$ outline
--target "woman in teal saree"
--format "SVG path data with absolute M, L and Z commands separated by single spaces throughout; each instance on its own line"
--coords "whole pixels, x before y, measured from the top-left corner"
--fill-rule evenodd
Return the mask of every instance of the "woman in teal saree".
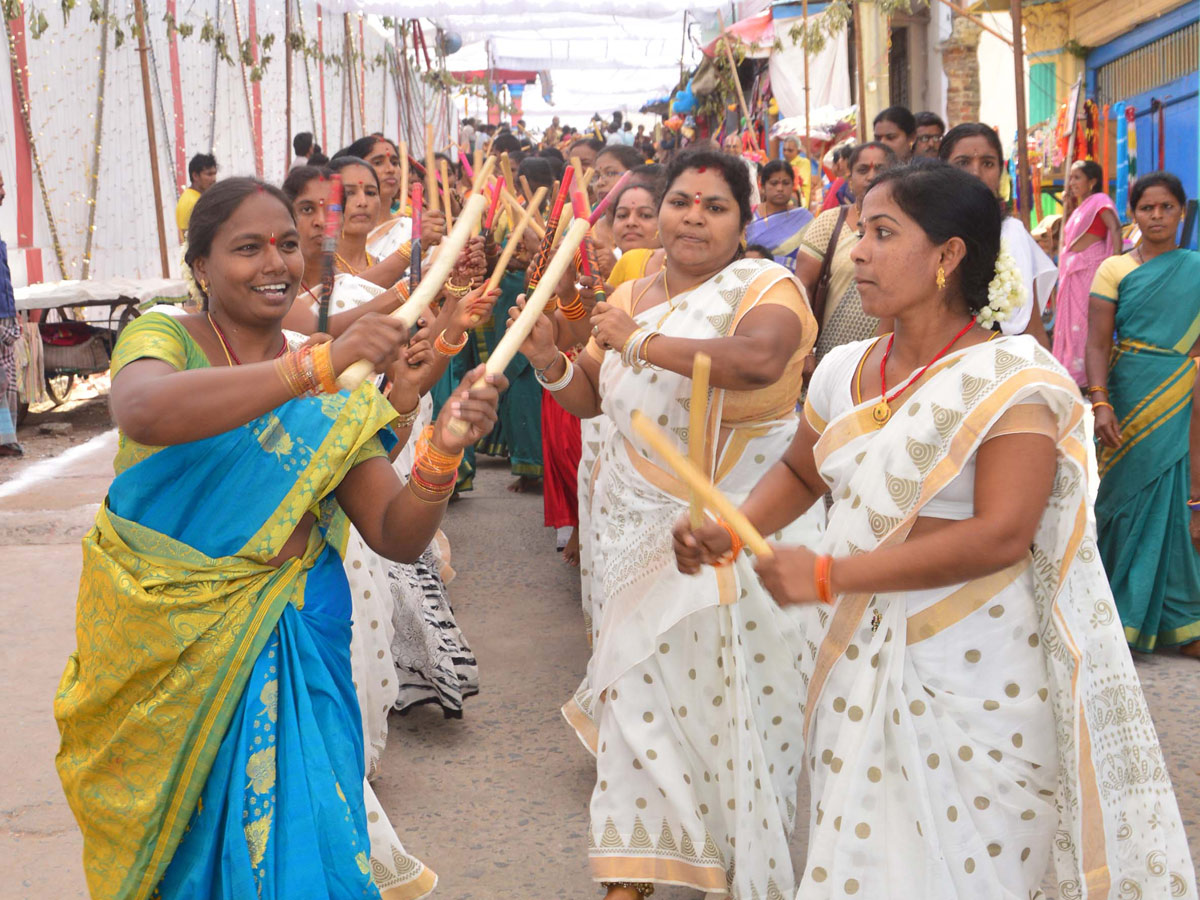
M 412 481 L 403 486 L 387 460 L 387 449 L 408 433 L 392 424 L 399 414 L 369 380 L 352 391 L 337 391 L 333 376 L 359 358 L 383 372 L 404 358 L 405 327 L 381 315 L 362 316 L 333 343 L 291 352 L 281 322 L 296 294 L 304 264 L 290 204 L 278 190 L 253 179 L 234 178 L 212 187 L 194 210 L 187 261 L 207 298 L 206 313 L 179 317 L 148 313 L 124 331 L 113 354 L 111 404 L 120 433 L 115 479 L 86 539 L 77 614 L 77 641 L 54 703 L 63 740 L 56 765 L 84 838 L 84 861 L 91 894 L 108 898 L 379 897 L 369 867 L 360 715 L 350 669 L 351 600 L 341 557 L 349 519 L 379 555 L 408 562 L 419 556 L 441 521 L 462 446 L 492 429 L 499 379 L 478 390 L 456 392 L 444 420 L 423 435 Z M 461 440 L 445 427 L 451 414 L 470 424 Z
M 1176 235 L 1186 198 L 1178 178 L 1166 173 L 1152 173 L 1140 179 L 1130 191 L 1130 203 L 1144 240 L 1132 253 L 1107 259 L 1100 268 L 1091 289 L 1087 356 L 1088 389 L 1095 413 L 1100 483 L 1095 506 L 1099 546 L 1130 647 L 1147 653 L 1161 646 L 1184 645 L 1184 653 L 1200 657 L 1200 557 L 1188 533 L 1198 524 L 1189 499 L 1200 495 L 1200 482 L 1190 466 L 1189 431 L 1197 373 L 1194 357 L 1200 332 L 1200 254 L 1176 247 Z

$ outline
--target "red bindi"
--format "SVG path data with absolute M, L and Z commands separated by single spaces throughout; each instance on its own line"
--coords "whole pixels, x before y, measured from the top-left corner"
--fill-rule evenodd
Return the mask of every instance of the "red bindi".
M 269 242 L 272 246 L 276 245 L 276 237 L 273 233 L 269 238 Z
M 702 199 L 700 192 L 696 192 L 694 195 L 694 205 L 700 206 Z
M 701 165 L 697 168 L 698 173 L 702 174 L 706 172 L 706 166 Z

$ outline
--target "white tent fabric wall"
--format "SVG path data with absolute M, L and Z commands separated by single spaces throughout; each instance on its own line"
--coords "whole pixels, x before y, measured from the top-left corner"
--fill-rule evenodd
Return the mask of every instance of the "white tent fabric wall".
M 64 271 L 58 268 L 38 186 L 34 179 L 34 245 L 42 249 L 45 280 L 79 277 L 82 271 L 88 216 L 89 185 L 99 84 L 100 25 L 89 21 L 86 8 L 77 7 L 64 26 L 61 16 L 48 16 L 49 28 L 38 40 L 27 35 L 31 123 L 46 179 L 47 194 L 64 254 Z M 110 27 L 91 269 L 91 276 L 160 277 L 161 271 L 136 38 L 129 35 L 118 49 Z M 195 152 L 214 152 L 222 176 L 255 174 L 254 141 L 247 95 L 253 104 L 253 83 L 243 83 L 237 56 L 232 0 L 199 0 L 179 10 L 179 21 L 196 26 L 190 38 L 176 37 L 182 98 L 184 164 Z M 147 30 L 154 70 L 151 91 L 171 274 L 179 274 L 179 249 L 173 209 L 182 186 L 176 170 L 176 127 L 167 26 L 156 4 L 148 4 Z M 286 127 L 285 8 L 281 0 L 256 0 L 256 32 L 276 36 L 261 83 L 263 178 L 279 185 L 292 155 Z M 364 27 L 366 104 L 364 128 L 397 139 L 399 110 L 394 81 L 382 65 L 372 70 L 372 60 L 385 49 L 384 35 L 369 23 Z M 322 146 L 329 155 L 363 133 L 356 94 L 354 124 L 351 128 L 345 66 L 325 65 L 326 142 Z M 293 55 L 292 131 L 313 130 L 322 143 L 319 66 L 310 58 L 306 77 L 303 54 Z M 418 100 L 412 125 L 412 152 L 423 154 L 425 121 L 433 122 L 437 133 L 445 134 L 447 108 L 422 81 L 408 81 Z M 11 138 L 0 145 L 0 170 L 5 176 L 10 200 L 0 209 L 0 229 L 15 248 L 17 183 Z M 198 40 L 206 13 L 221 26 L 236 62 L 216 60 L 213 43 Z M 325 53 L 343 56 L 344 30 L 342 15 L 325 13 L 322 28 Z M 305 0 L 299 5 L 308 39 L 317 36 L 317 3 Z M 249 0 L 238 0 L 240 34 L 248 38 Z M 132 0 L 112 0 L 111 11 L 121 22 L 133 8 Z M 23 127 L 17 115 L 7 111 L 9 135 Z M 0 87 L 10 91 L 7 66 Z M 314 94 L 310 108 L 309 76 Z
M 769 69 L 772 88 L 780 109 L 781 117 L 803 116 L 805 111 L 804 82 L 804 53 L 802 43 L 792 41 L 789 32 L 793 26 L 802 22 L 801 18 L 775 19 L 775 34 L 783 48 L 770 54 Z M 825 106 L 843 109 L 854 103 L 850 88 L 847 36 L 844 29 L 834 37 L 829 39 L 820 53 L 810 54 L 808 63 L 811 86 L 809 104 L 812 111 Z

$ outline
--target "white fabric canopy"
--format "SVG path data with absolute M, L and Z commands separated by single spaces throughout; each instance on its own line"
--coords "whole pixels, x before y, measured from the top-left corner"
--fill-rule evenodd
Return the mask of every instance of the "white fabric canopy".
M 775 19 L 775 34 L 782 48 L 772 53 L 769 59 L 769 70 L 772 88 L 782 117 L 803 116 L 805 109 L 804 84 L 804 53 L 802 42 L 793 42 L 789 34 L 791 28 L 801 19 Z M 853 103 L 850 88 L 847 39 L 846 32 L 843 28 L 836 36 L 828 39 L 824 48 L 818 53 L 810 55 L 808 63 L 811 88 L 809 99 L 810 109 L 814 111 L 821 107 L 845 108 Z

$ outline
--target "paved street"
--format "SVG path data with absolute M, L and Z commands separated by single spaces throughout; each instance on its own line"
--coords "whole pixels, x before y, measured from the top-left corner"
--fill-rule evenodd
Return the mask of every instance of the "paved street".
M 590 759 L 558 715 L 558 707 L 577 683 L 587 658 L 574 571 L 562 565 L 541 522 L 541 495 L 509 495 L 507 467 L 485 460 L 475 492 L 452 507 L 446 524 L 458 577 L 450 589 L 459 621 L 478 656 L 482 694 L 467 701 L 464 720 L 445 720 L 437 710 L 422 706 L 407 716 L 394 715 L 377 792 L 407 848 L 440 874 L 439 900 L 483 900 L 599 897 L 588 877 L 584 847 Z M 74 601 L 80 566 L 78 540 L 87 529 L 108 483 L 115 440 L 110 434 L 38 466 L 0 489 L 0 695 L 7 699 L 0 768 L 5 773 L 0 808 L 0 898 L 84 898 L 80 839 L 52 766 L 58 738 L 51 714 L 51 700 L 73 639 Z M 1200 663 L 1162 654 L 1138 664 L 1179 794 L 1194 857 L 1200 856 Z M 667 889 L 655 894 L 668 900 L 696 900 L 695 892 Z M 798 864 L 805 839 L 802 827 L 792 842 Z

